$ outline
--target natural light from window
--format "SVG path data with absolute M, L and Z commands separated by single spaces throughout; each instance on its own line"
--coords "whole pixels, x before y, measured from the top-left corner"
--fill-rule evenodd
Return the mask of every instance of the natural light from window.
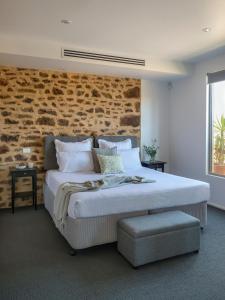
M 210 157 L 209 158 L 210 163 L 209 164 L 210 173 L 225 176 L 225 80 L 223 81 L 215 82 L 210 84 L 210 93 L 209 91 L 210 97 L 210 135 L 209 139 L 211 144 L 209 148 L 211 153 L 209 153 Z

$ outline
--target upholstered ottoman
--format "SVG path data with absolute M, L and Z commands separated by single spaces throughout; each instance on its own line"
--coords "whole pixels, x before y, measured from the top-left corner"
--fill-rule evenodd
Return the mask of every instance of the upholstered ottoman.
M 163 213 L 141 216 L 122 219 L 118 223 L 118 251 L 135 267 L 148 263 L 183 254 L 198 251 L 200 246 L 200 221 L 193 217 L 180 211 L 172 211 Z

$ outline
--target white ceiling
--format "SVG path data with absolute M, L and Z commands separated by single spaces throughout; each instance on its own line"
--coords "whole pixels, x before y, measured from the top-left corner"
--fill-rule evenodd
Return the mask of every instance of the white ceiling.
M 108 0 L 0 0 L 0 35 L 10 37 L 14 39 L 40 40 L 44 45 L 45 41 L 63 45 L 73 45 L 73 48 L 103 52 L 118 55 L 123 55 L 149 59 L 160 59 L 170 61 L 193 61 L 194 58 L 225 45 L 225 0 Z M 69 25 L 61 24 L 61 19 L 68 19 L 73 22 Z M 203 27 L 212 27 L 211 32 L 207 33 L 202 32 Z

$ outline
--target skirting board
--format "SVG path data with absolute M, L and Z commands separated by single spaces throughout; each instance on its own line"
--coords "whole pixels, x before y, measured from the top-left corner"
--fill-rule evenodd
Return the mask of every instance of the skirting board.
M 208 204 L 207 205 L 217 208 L 221 210 L 224 210 L 225 212 L 225 206 L 213 203 L 208 202 Z

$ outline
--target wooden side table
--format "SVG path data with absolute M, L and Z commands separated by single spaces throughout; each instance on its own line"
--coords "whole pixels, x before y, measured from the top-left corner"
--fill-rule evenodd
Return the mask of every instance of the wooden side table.
M 152 162 L 148 161 L 143 161 L 142 164 L 142 166 L 152 169 L 156 170 L 161 169 L 162 172 L 164 172 L 164 167 L 166 163 L 167 162 L 161 161 L 156 161 Z
M 12 209 L 12 213 L 14 213 L 15 203 L 15 199 L 18 198 L 24 198 L 32 196 L 33 203 L 33 207 L 34 205 L 36 211 L 37 207 L 37 169 L 35 168 L 28 168 L 24 169 L 15 169 L 11 170 L 11 177 L 12 181 L 11 188 L 11 193 Z M 31 191 L 21 192 L 16 192 L 16 179 L 19 177 L 32 177 L 32 189 Z

